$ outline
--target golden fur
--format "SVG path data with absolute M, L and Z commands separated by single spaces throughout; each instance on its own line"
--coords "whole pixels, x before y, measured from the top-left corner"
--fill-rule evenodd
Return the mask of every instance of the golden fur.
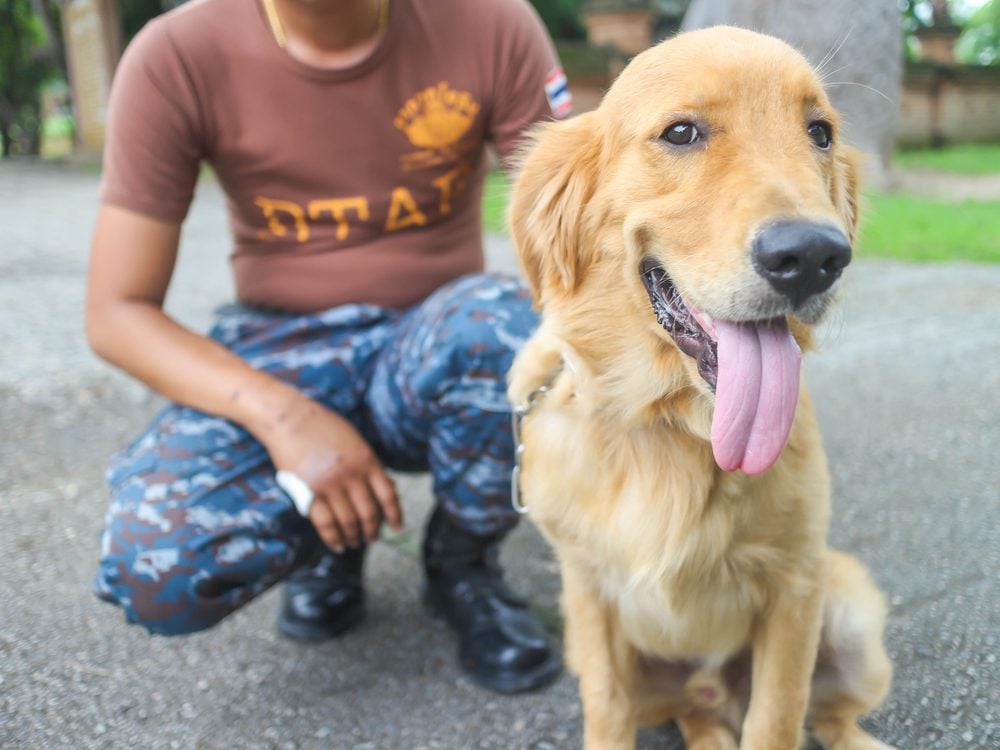
M 826 547 L 830 482 L 813 407 L 803 386 L 789 442 L 774 467 L 756 477 L 717 468 L 708 439 L 714 398 L 694 365 L 656 321 L 637 270 L 643 256 L 660 260 L 686 299 L 716 318 L 746 320 L 777 304 L 747 258 L 751 239 L 760 226 L 778 217 L 823 220 L 841 227 L 853 242 L 858 217 L 855 155 L 838 142 L 838 119 L 812 69 L 795 50 L 768 36 L 722 27 L 681 35 L 638 56 L 621 75 L 596 111 L 537 130 L 524 160 L 511 205 L 512 233 L 543 321 L 517 359 L 510 375 L 510 399 L 517 405 L 558 371 L 551 389 L 524 420 L 521 489 L 529 513 L 556 549 L 562 572 L 568 662 L 580 678 L 586 748 L 632 748 L 637 724 L 678 720 L 689 748 L 798 749 L 805 724 L 829 750 L 871 750 L 885 747 L 857 727 L 857 718 L 877 706 L 888 692 L 891 668 L 881 643 L 887 607 L 859 561 Z M 658 136 L 669 123 L 695 119 L 712 124 L 708 147 L 683 151 L 664 147 Z M 789 319 L 801 348 L 810 346 L 810 328 L 831 300 L 822 294 Z M 806 123 L 821 116 L 832 124 L 835 143 L 823 153 L 805 136 Z

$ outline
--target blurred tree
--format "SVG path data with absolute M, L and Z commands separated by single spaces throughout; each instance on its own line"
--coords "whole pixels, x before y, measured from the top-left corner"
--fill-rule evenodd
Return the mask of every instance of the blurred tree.
M 676 34 L 680 28 L 684 16 L 690 4 L 690 0 L 653 0 L 652 6 L 657 15 L 654 31 L 654 40 L 658 42 Z
M 762 31 L 786 40 L 798 49 L 817 67 L 833 102 L 843 116 L 847 140 L 876 158 L 868 162 L 869 179 L 880 187 L 888 181 L 888 167 L 894 145 L 902 82 L 902 41 L 899 0 L 770 0 L 693 0 L 681 28 L 688 29 L 726 23 Z
M 51 61 L 56 67 L 64 79 L 68 79 L 66 56 L 63 37 L 61 31 L 61 18 L 60 7 L 62 0 L 31 0 L 32 11 L 44 30 L 44 42 L 39 54 Z
M 961 63 L 971 65 L 1000 65 L 1000 0 L 988 0 L 984 3 L 980 0 L 899 0 L 906 37 L 905 48 L 907 60 L 919 59 L 919 45 L 914 34 L 922 28 L 947 24 L 953 22 L 962 27 L 963 32 L 955 48 L 956 58 Z
M 990 0 L 969 16 L 962 24 L 965 29 L 956 46 L 956 56 L 959 61 L 967 64 L 990 65 L 1000 65 L 1000 0 Z
M 919 58 L 919 44 L 914 33 L 919 29 L 931 25 L 933 9 L 930 0 L 898 0 L 902 16 L 902 24 L 904 35 L 904 53 L 907 60 L 915 60 Z
M 161 0 L 119 0 L 123 30 L 123 40 L 126 45 L 145 24 L 154 17 L 173 7 L 174 3 L 166 3 Z
M 585 0 L 531 0 L 546 26 L 551 36 L 555 39 L 563 40 L 584 39 L 587 34 L 580 20 L 580 12 Z
M 40 146 L 41 108 L 41 88 L 49 79 L 65 71 L 61 40 L 53 30 L 58 29 L 58 21 L 51 14 L 59 12 L 55 4 L 28 0 L 0 0 L 0 152 L 5 159 L 15 153 L 37 154 Z

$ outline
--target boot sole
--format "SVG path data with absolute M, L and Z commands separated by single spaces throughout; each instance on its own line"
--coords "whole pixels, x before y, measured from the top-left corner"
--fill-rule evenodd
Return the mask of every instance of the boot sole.
M 281 614 L 277 621 L 277 628 L 280 634 L 291 640 L 304 643 L 315 643 L 333 639 L 344 634 L 362 621 L 366 615 L 363 609 L 359 609 L 329 626 L 321 626 L 288 619 Z
M 463 668 L 464 673 L 477 684 L 494 692 L 502 694 L 513 694 L 536 691 L 547 686 L 556 680 L 562 672 L 563 667 L 561 658 L 557 652 L 553 652 L 549 659 L 528 672 L 508 673 L 503 673 L 495 675 L 487 675 L 479 674 Z
M 505 694 L 512 694 L 535 691 L 552 683 L 561 674 L 563 667 L 561 655 L 554 649 L 549 658 L 527 672 L 510 672 L 494 674 L 484 674 L 468 669 L 461 663 L 462 672 L 478 685 L 494 692 Z M 446 615 L 441 609 L 434 596 L 425 587 L 423 599 L 424 606 L 434 619 L 446 622 L 451 626 Z

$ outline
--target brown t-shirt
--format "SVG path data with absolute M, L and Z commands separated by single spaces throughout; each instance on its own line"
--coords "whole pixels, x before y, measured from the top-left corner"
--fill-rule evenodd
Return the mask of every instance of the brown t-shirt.
M 232 260 L 239 299 L 252 304 L 305 313 L 356 301 L 397 308 L 413 304 L 447 281 L 482 268 L 481 192 L 486 166 L 482 144 L 493 140 L 502 159 L 509 155 L 526 126 L 564 110 L 563 79 L 550 40 L 527 0 L 391 0 L 387 31 L 368 58 L 348 69 L 322 70 L 301 63 L 276 44 L 259 3 L 252 0 L 196 0 L 150 22 L 128 47 L 116 74 L 110 102 L 101 200 L 169 222 L 181 222 L 188 211 L 202 160 L 211 164 L 226 194 L 234 245 Z

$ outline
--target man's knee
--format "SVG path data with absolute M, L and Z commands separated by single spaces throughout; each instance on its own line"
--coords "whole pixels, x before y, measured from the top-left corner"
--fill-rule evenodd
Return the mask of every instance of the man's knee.
M 283 573 L 308 523 L 301 518 L 275 484 L 264 448 L 231 423 L 177 405 L 165 411 L 132 447 L 115 458 L 109 474 L 112 495 L 102 539 L 100 563 L 94 587 L 98 597 L 123 607 L 128 621 L 139 624 L 156 633 L 181 634 L 207 629 L 241 606 Z
M 113 544 L 113 549 L 105 549 L 100 561 L 93 589 L 99 598 L 121 607 L 129 623 L 141 625 L 152 633 L 164 635 L 181 635 L 205 629 L 215 624 L 231 611 L 210 606 L 206 607 L 196 594 L 197 577 L 203 572 L 183 559 L 187 556 L 182 548 L 166 546 L 143 550 L 127 543 L 122 544 L 119 537 Z M 114 533 L 110 527 L 106 534 Z
M 156 538 L 137 535 L 130 528 L 130 519 L 118 517 L 109 522 L 102 543 L 102 552 L 94 587 L 97 597 L 122 607 L 127 622 L 141 625 L 153 634 L 180 635 L 208 629 L 242 606 L 282 576 L 292 564 L 292 556 L 286 545 L 275 540 L 269 542 L 244 534 L 198 534 L 192 529 L 181 529 L 174 533 Z

